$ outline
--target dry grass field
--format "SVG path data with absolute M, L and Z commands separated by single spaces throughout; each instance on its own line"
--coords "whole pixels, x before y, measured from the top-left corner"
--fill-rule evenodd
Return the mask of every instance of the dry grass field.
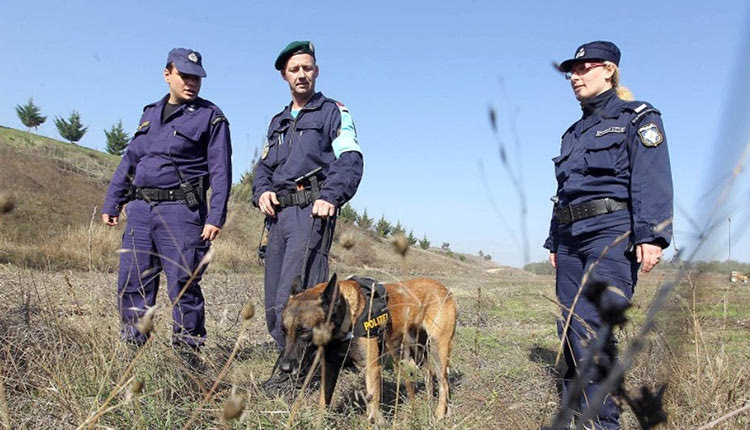
M 301 394 L 292 422 L 288 422 L 297 397 L 270 395 L 259 386 L 270 374 L 276 356 L 269 347 L 262 309 L 262 270 L 255 255 L 261 219 L 238 197 L 232 202 L 231 215 L 202 284 L 207 303 L 208 341 L 200 357 L 204 369 L 198 371 L 186 365 L 170 347 L 171 316 L 166 295 L 160 291 L 151 341 L 136 351 L 119 342 L 116 300 L 116 253 L 122 228 L 108 229 L 89 221 L 96 205 L 100 205 L 106 183 L 96 171 L 115 168 L 112 158 L 64 148 L 14 130 L 0 129 L 0 175 L 15 168 L 13 175 L 0 176 L 0 184 L 16 196 L 16 210 L 0 217 L 0 428 L 57 429 L 80 428 L 145 429 L 206 428 L 366 428 L 363 374 L 344 372 L 330 410 L 322 414 L 317 408 L 317 390 Z M 537 429 L 551 421 L 559 401 L 555 359 L 559 346 L 555 330 L 554 278 L 505 267 L 490 268 L 482 259 L 461 259 L 412 247 L 404 258 L 393 251 L 391 244 L 353 226 L 341 224 L 332 252 L 332 269 L 342 276 L 361 274 L 388 281 L 420 276 L 434 277 L 450 288 L 458 300 L 459 318 L 450 369 L 451 395 L 448 417 L 436 423 L 429 413 L 436 398 L 425 392 L 424 375 L 414 368 L 411 373 L 419 388 L 416 403 L 410 403 L 389 366 L 384 373 L 383 411 L 393 428 Z M 630 321 L 619 333 L 621 350 L 627 349 L 636 338 L 658 288 L 669 281 L 680 280 L 625 380 L 630 391 L 667 384 L 664 401 L 671 429 L 699 428 L 719 419 L 712 429 L 750 429 L 750 285 L 729 283 L 722 275 L 657 271 L 641 278 L 629 313 Z M 638 422 L 626 406 L 623 423 L 625 429 L 639 429 Z M 59 188 L 30 173 L 35 169 L 49 179 L 66 175 Z M 241 308 L 248 303 L 255 304 L 255 316 L 244 321 Z M 60 156 L 62 150 L 75 154 Z
M 207 302 L 209 339 L 202 356 L 206 369 L 198 373 L 184 365 L 170 347 L 170 321 L 166 297 L 160 296 L 161 307 L 156 311 L 153 340 L 137 353 L 119 342 L 114 290 L 115 274 L 98 272 L 48 272 L 4 266 L 0 269 L 0 296 L 5 312 L 0 316 L 2 383 L 1 422 L 9 428 L 78 428 L 98 413 L 97 428 L 181 428 L 192 419 L 191 428 L 284 428 L 295 398 L 270 396 L 258 385 L 269 376 L 275 357 L 266 344 L 269 339 L 260 309 L 262 298 L 262 278 L 259 273 L 209 272 L 203 284 Z M 554 327 L 556 307 L 543 296 L 553 296 L 553 279 L 511 270 L 496 276 L 471 269 L 438 271 L 433 275 L 450 287 L 457 297 L 460 313 L 450 372 L 452 394 L 448 417 L 438 424 L 429 416 L 431 397 L 422 389 L 415 404 L 408 404 L 402 385 L 396 402 L 396 380 L 391 371 L 384 372 L 384 409 L 394 428 L 482 428 L 535 429 L 552 419 L 558 400 L 554 361 L 558 345 Z M 750 300 L 750 287 L 709 277 L 683 283 L 661 316 L 659 325 L 626 378 L 629 388 L 669 383 L 664 402 L 669 416 L 668 429 L 696 428 L 746 404 L 750 398 L 747 364 L 750 360 L 750 312 L 745 304 Z M 345 373 L 334 397 L 333 409 L 324 415 L 318 414 L 316 392 L 304 394 L 293 428 L 365 428 L 362 374 Z M 645 276 L 637 293 L 630 324 L 619 335 L 625 348 L 636 333 L 658 285 L 667 274 Z M 384 278 L 401 278 L 399 270 L 366 270 L 337 265 L 334 269 L 340 274 L 361 273 Z M 747 429 L 750 421 L 746 412 L 723 422 L 714 428 Z M 240 402 L 243 410 L 236 420 L 226 421 L 224 407 L 229 399 Z M 242 305 L 251 302 L 260 312 L 245 325 L 240 316 Z M 625 412 L 625 428 L 639 428 L 633 416 Z M 420 387 L 424 375 L 412 372 Z M 133 392 L 134 383 L 142 387 Z

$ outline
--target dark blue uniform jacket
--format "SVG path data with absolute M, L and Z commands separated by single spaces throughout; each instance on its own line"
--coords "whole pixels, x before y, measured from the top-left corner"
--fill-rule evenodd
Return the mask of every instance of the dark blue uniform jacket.
M 161 124 L 162 109 L 169 98 L 168 94 L 158 102 L 145 106 L 139 126 L 127 148 L 110 184 L 102 210 L 103 214 L 118 215 L 123 204 L 127 202 L 126 194 L 131 182 L 138 188 L 176 188 L 181 184 L 177 168 L 185 181 L 196 183 L 195 178 L 207 175 L 211 191 L 208 214 L 205 223 L 221 227 L 225 223 L 229 195 L 231 187 L 231 142 L 228 122 L 219 108 L 208 100 L 197 98 L 192 102 L 184 104 Z
M 578 221 L 569 226 L 571 235 L 576 236 L 623 224 L 630 224 L 632 233 L 631 237 L 634 244 L 654 243 L 666 248 L 669 244 L 672 236 L 673 194 L 670 165 L 667 144 L 659 111 L 647 103 L 638 101 L 627 102 L 619 99 L 613 90 L 600 111 L 583 117 L 569 128 L 562 137 L 561 154 L 553 159 L 558 186 L 556 208 L 608 197 L 629 203 L 629 209 L 596 216 Z M 553 214 L 549 236 L 543 246 L 554 253 L 558 247 L 559 223 Z
M 345 144 L 344 151 L 336 157 L 333 142 L 342 134 L 342 114 L 349 114 L 344 106 L 318 92 L 299 112 L 296 119 L 291 116 L 291 103 L 271 120 L 267 135 L 267 142 L 261 158 L 256 165 L 253 187 L 253 204 L 257 206 L 260 195 L 268 190 L 281 194 L 292 192 L 296 189 L 294 180 L 320 166 L 323 170 L 317 177 L 323 181 L 320 198 L 339 208 L 354 196 L 360 182 L 363 171 L 363 159 L 357 143 L 353 142 Z

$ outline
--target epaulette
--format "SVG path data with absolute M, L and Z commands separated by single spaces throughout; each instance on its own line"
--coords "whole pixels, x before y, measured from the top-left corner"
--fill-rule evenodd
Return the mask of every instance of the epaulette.
M 227 122 L 228 125 L 228 121 L 226 117 L 222 115 L 218 115 L 211 121 L 211 125 L 214 126 L 222 122 Z
M 149 108 L 156 106 L 158 102 L 156 102 L 148 104 L 143 107 L 143 112 L 144 112 Z
M 561 140 L 564 139 L 565 135 L 574 130 L 575 124 L 577 124 L 578 121 L 577 121 L 570 126 L 569 126 L 561 136 Z
M 340 111 L 344 112 L 349 112 L 347 107 L 342 103 L 338 101 L 334 101 Z
M 634 125 L 638 123 L 644 116 L 650 113 L 655 113 L 659 116 L 661 114 L 659 110 L 655 108 L 647 102 L 633 101 L 632 102 L 628 102 L 623 105 L 623 111 L 630 112 L 634 114 L 633 118 L 631 120 L 631 124 Z

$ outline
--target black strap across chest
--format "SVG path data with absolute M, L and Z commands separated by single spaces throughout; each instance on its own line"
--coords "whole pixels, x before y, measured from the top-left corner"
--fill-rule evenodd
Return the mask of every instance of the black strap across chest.
M 390 316 L 387 304 L 387 293 L 384 285 L 371 278 L 365 277 L 353 276 L 348 278 L 358 283 L 365 299 L 365 307 L 362 313 L 353 326 L 353 337 L 359 337 L 363 336 L 370 337 L 382 337 L 385 329 L 390 322 Z

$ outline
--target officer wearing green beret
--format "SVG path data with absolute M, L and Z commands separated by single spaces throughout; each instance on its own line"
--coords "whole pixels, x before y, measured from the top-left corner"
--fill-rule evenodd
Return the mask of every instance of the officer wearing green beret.
M 288 44 L 277 57 L 274 65 L 291 91 L 291 102 L 272 119 L 267 134 L 267 141 L 255 170 L 252 202 L 267 218 L 269 229 L 265 267 L 265 307 L 267 326 L 280 351 L 284 345 L 284 337 L 281 330 L 281 314 L 290 294 L 292 283 L 297 277 L 301 280 L 303 289 L 328 280 L 328 254 L 333 236 L 338 209 L 353 197 L 361 180 L 363 169 L 363 158 L 352 116 L 346 106 L 315 91 L 315 84 L 319 74 L 314 44 L 308 41 L 295 41 Z

